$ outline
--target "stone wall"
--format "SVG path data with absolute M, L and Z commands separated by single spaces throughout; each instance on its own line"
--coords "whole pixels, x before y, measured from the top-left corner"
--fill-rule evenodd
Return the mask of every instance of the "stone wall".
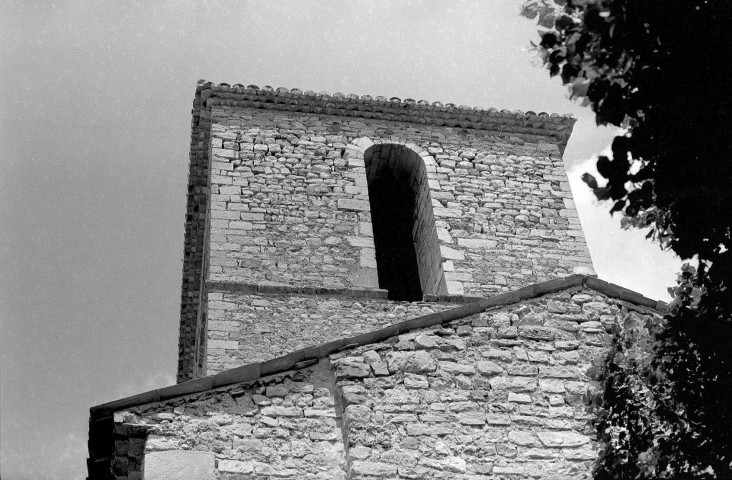
M 339 411 L 334 401 L 332 372 L 325 365 L 311 367 L 264 379 L 250 385 L 227 388 L 136 408 L 116 413 L 114 422 L 127 429 L 147 429 L 147 439 L 144 445 L 144 479 L 163 478 L 210 480 L 267 479 L 271 478 L 334 479 L 345 478 L 345 461 Z M 115 473 L 124 478 L 126 473 L 119 468 Z M 115 457 L 114 465 L 123 463 Z
M 270 283 L 301 286 L 340 288 L 349 287 L 378 287 L 374 260 L 367 192 L 364 185 L 356 185 L 357 172 L 365 180 L 362 167 L 357 171 L 348 167 L 341 154 L 348 140 L 340 135 L 326 135 L 326 126 L 316 124 L 306 116 L 271 115 L 227 109 L 216 109 L 212 131 L 211 217 L 209 275 L 210 280 L 243 281 L 247 283 Z
M 553 115 L 475 109 L 407 100 L 307 93 L 296 91 L 206 85 L 199 84 L 194 102 L 179 349 L 179 381 L 205 375 L 205 281 L 219 281 L 314 288 L 379 289 L 365 160 L 376 152 L 407 151 L 419 164 L 410 181 L 417 180 L 415 238 L 423 294 L 488 296 L 552 278 L 570 275 L 576 267 L 592 267 L 560 156 L 574 120 Z
M 456 307 L 456 303 L 438 302 L 399 302 L 373 298 L 356 298 L 345 295 L 267 294 L 251 294 L 234 292 L 212 291 L 208 295 L 208 325 L 207 362 L 205 370 L 209 375 L 228 369 L 281 356 L 300 349 L 317 345 L 339 338 L 345 338 L 372 331 L 409 319 Z
M 588 389 L 599 388 L 586 374 L 594 362 L 603 357 L 610 342 L 607 332 L 614 321 L 633 321 L 642 314 L 590 291 L 555 295 L 521 305 L 496 310 L 460 320 L 442 328 L 415 331 L 388 342 L 363 347 L 331 357 L 335 365 L 340 403 L 344 409 L 349 479 L 386 478 L 543 478 L 568 479 L 589 478 L 591 466 L 598 454 L 583 395 Z
M 591 265 L 557 144 L 537 135 L 515 135 L 505 138 L 491 132 L 413 125 L 407 123 L 342 119 L 326 116 L 217 107 L 213 109 L 210 223 L 210 255 L 208 271 L 210 279 L 332 288 L 378 288 L 363 153 L 376 143 L 403 145 L 417 153 L 424 161 L 448 294 L 488 295 L 572 273 L 574 267 Z
M 251 284 L 377 290 L 379 286 L 364 159 L 385 151 L 392 142 L 420 163 L 411 178 L 416 194 L 415 242 L 424 293 L 484 296 L 571 273 L 575 267 L 591 264 L 572 201 L 557 144 L 536 135 L 497 136 L 492 132 L 425 127 L 395 122 L 345 120 L 324 116 L 218 107 L 214 109 L 211 130 L 211 186 L 207 268 L 208 280 Z M 220 331 L 202 332 L 204 319 L 199 319 L 196 344 L 198 376 L 206 374 L 204 356 L 215 371 L 231 366 L 220 357 L 220 348 L 210 354 L 205 352 L 204 337 L 224 346 Z M 299 343 L 299 336 L 247 350 L 252 344 L 240 342 L 238 356 L 243 359 L 260 359 L 263 347 L 273 355 L 285 354 L 291 346 Z M 271 317 L 263 317 L 256 329 L 275 331 L 281 323 L 265 324 Z M 300 331 L 328 332 L 328 326 L 315 323 Z M 331 329 L 332 336 L 317 336 L 318 343 L 335 338 L 345 329 Z M 349 319 L 351 307 L 330 313 Z M 294 315 L 282 312 L 283 318 L 294 319 Z
M 588 479 L 597 451 L 591 419 L 586 408 L 585 392 L 602 387 L 588 378 L 588 372 L 608 352 L 610 327 L 616 322 L 638 324 L 653 312 L 591 291 L 577 288 L 529 301 L 493 309 L 435 327 L 416 329 L 377 343 L 352 348 L 330 356 L 319 363 L 255 381 L 115 412 L 116 431 L 147 431 L 144 470 L 171 461 L 211 465 L 199 478 L 321 478 L 375 479 L 446 478 L 467 480 L 492 479 Z M 127 460 L 114 459 L 113 465 L 123 465 Z

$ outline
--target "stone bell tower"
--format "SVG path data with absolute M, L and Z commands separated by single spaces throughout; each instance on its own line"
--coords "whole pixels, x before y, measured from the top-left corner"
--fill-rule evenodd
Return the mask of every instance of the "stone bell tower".
M 179 349 L 178 381 L 183 381 L 367 331 L 444 308 L 451 302 L 491 295 L 570 274 L 578 269 L 591 270 L 591 263 L 561 158 L 575 120 L 566 116 L 479 109 L 407 99 L 320 93 L 200 82 L 197 87 L 193 110 Z

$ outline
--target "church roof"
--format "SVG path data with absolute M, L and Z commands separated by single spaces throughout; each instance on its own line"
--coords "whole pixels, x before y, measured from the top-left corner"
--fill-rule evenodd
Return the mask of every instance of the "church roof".
M 408 122 L 428 125 L 489 130 L 504 133 L 543 135 L 557 138 L 562 152 L 577 119 L 569 115 L 548 114 L 544 112 L 536 113 L 531 111 L 484 109 L 448 103 L 390 97 L 323 92 L 303 91 L 297 88 L 245 86 L 241 84 L 230 85 L 226 83 L 217 84 L 200 80 L 196 89 L 196 99 L 201 101 L 200 106 L 208 107 L 214 105 L 321 114 L 367 119 Z
M 631 304 L 656 310 L 662 312 L 668 308 L 664 302 L 653 300 L 633 291 L 599 279 L 593 276 L 573 275 L 568 277 L 556 279 L 532 285 L 448 310 L 418 317 L 374 331 L 353 337 L 340 339 L 294 352 L 284 356 L 223 371 L 217 374 L 142 393 L 96 406 L 90 409 L 91 419 L 106 417 L 117 411 L 149 403 L 161 401 L 239 383 L 253 381 L 263 377 L 307 366 L 334 353 L 344 350 L 381 342 L 389 338 L 417 329 L 441 325 L 448 322 L 480 313 L 490 308 L 505 306 L 576 287 L 586 287 L 608 296 Z

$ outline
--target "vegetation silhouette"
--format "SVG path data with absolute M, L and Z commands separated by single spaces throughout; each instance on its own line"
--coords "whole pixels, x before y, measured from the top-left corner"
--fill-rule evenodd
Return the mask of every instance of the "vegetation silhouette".
M 541 41 L 535 46 L 551 76 L 559 76 L 575 98 L 592 107 L 598 124 L 622 127 L 622 132 L 612 142 L 612 156 L 599 156 L 596 167 L 601 179 L 585 174 L 583 179 L 599 199 L 611 202 L 610 213 L 620 212 L 624 228 L 648 228 L 648 237 L 698 266 L 684 265 L 676 286 L 669 289 L 674 298 L 669 315 L 645 326 L 629 318 L 614 330 L 614 350 L 590 372 L 605 385 L 603 393 L 588 399 L 597 413 L 597 435 L 604 448 L 594 468 L 595 479 L 697 479 L 732 478 L 732 289 L 732 253 L 732 141 L 732 90 L 728 69 L 732 59 L 728 49 L 732 42 L 732 3 L 727 0 L 527 0 L 523 5 L 521 15 L 539 21 Z

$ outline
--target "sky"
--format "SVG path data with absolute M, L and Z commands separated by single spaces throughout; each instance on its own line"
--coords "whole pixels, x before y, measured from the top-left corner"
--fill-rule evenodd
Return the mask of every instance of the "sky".
M 592 112 L 569 99 L 565 88 L 542 68 L 528 46 L 537 36 L 535 23 L 519 16 L 520 0 L 432 1 L 181 1 L 127 2 L 94 0 L 0 1 L 0 141 L 4 148 L 0 156 L 0 477 L 5 480 L 85 478 L 88 407 L 175 382 L 191 106 L 197 80 L 422 99 L 477 106 L 574 114 L 578 121 L 563 157 L 598 276 L 657 299 L 667 300 L 666 287 L 673 285 L 680 261 L 644 239 L 640 232 L 622 231 L 606 205 L 599 205 L 578 177 L 592 169 L 592 156 L 606 148 L 615 133 L 612 128 L 596 128 Z

